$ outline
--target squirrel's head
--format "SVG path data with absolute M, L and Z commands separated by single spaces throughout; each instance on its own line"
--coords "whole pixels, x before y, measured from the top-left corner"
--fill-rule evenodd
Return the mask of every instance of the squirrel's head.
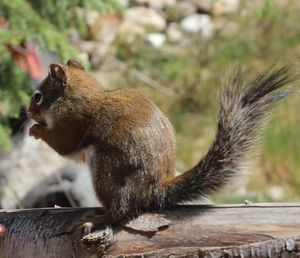
M 69 82 L 68 81 L 67 70 L 69 69 L 84 70 L 83 66 L 76 60 L 70 59 L 66 65 L 56 64 L 51 64 L 49 67 L 49 72 L 47 76 L 40 84 L 37 90 L 33 93 L 30 105 L 27 111 L 27 117 L 31 118 L 41 125 L 50 126 L 51 120 L 51 107 L 61 100 L 64 95 Z

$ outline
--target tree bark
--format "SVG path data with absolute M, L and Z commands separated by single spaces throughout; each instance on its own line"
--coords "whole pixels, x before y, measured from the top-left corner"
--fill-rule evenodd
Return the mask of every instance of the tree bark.
M 158 222 L 157 214 L 171 223 L 164 224 L 164 220 L 157 230 L 136 230 L 138 227 L 122 223 L 113 226 L 114 240 L 104 255 L 108 257 L 221 257 L 300 257 L 300 204 L 281 205 L 265 204 L 258 205 L 206 205 L 180 206 L 173 209 L 159 212 L 148 216 Z M 82 244 L 80 231 L 71 231 L 78 220 L 83 220 L 98 215 L 105 214 L 102 208 L 50 208 L 42 209 L 0 211 L 0 224 L 6 225 L 7 233 L 5 237 L 0 238 L 0 258 L 19 258 L 81 257 L 101 257 L 100 253 L 89 253 Z

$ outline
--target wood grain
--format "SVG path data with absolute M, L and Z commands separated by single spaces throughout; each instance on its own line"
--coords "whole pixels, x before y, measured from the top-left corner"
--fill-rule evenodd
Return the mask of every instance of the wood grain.
M 215 205 L 179 206 L 174 209 L 158 212 L 161 216 L 170 221 L 170 225 L 161 229 L 157 232 L 146 233 L 136 232 L 125 227 L 120 224 L 113 227 L 114 241 L 105 254 L 106 257 L 219 257 L 300 257 L 300 204 L 292 204 L 280 205 L 262 204 L 260 205 Z M 4 224 L 7 229 L 7 235 L 0 239 L 0 258 L 14 258 L 23 257 L 28 258 L 37 257 L 41 258 L 56 257 L 97 257 L 98 255 L 87 253 L 83 249 L 80 240 L 82 235 L 72 232 L 73 225 L 79 220 L 105 213 L 101 208 L 52 208 L 43 209 L 0 211 L 0 224 Z

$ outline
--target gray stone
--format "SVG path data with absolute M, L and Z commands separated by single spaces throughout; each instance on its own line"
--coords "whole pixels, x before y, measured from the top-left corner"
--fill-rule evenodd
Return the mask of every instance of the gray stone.
M 146 39 L 152 46 L 156 48 L 160 48 L 164 43 L 166 39 L 166 38 L 165 34 L 159 33 L 151 33 L 147 35 Z
M 93 19 L 92 18 L 89 24 L 88 23 L 90 35 L 93 39 L 98 41 L 103 44 L 110 44 L 115 38 L 117 34 L 118 29 L 122 21 L 120 16 L 116 14 L 107 14 L 109 15 L 105 15 L 99 16 Z
M 136 6 L 138 7 L 133 7 L 126 10 L 125 13 L 125 20 L 131 22 L 144 26 L 146 28 L 155 30 L 160 31 L 165 29 L 166 27 L 166 22 L 164 18 L 156 11 L 153 9 L 140 6 Z
M 100 16 L 99 12 L 92 10 L 88 10 L 85 16 L 83 17 L 85 17 L 85 21 L 87 25 L 88 26 L 92 26 L 94 23 L 95 25 L 95 23 Z
M 174 5 L 176 2 L 176 0 L 135 0 L 136 3 L 141 4 L 146 4 L 153 8 L 161 9 L 165 7 L 166 6 L 170 5 Z
M 173 42 L 177 42 L 181 40 L 183 35 L 180 29 L 178 24 L 176 23 L 170 23 L 166 31 L 166 34 L 169 41 Z
M 237 12 L 239 8 L 240 2 L 239 0 L 218 0 L 214 2 L 213 7 L 213 12 L 215 15 L 219 15 L 233 13 Z
M 129 6 L 129 2 L 131 1 L 127 0 L 117 0 L 120 5 L 124 7 L 128 7 Z
M 164 15 L 168 21 L 178 21 L 185 17 L 197 12 L 197 8 L 196 5 L 189 1 L 180 1 L 174 5 L 167 7 L 164 11 Z
M 189 1 L 179 1 L 175 6 L 180 14 L 180 15 L 182 18 L 197 12 L 197 8 L 195 4 Z
M 189 0 L 193 3 L 198 7 L 199 11 L 206 13 L 210 13 L 212 12 L 213 4 L 214 0 Z
M 191 32 L 197 32 L 201 34 L 204 38 L 208 38 L 212 35 L 213 29 L 213 24 L 210 16 L 206 14 L 193 14 L 185 18 L 181 21 L 181 27 L 184 31 Z
M 125 41 L 130 43 L 135 41 L 136 36 L 144 36 L 146 33 L 146 29 L 141 25 L 133 21 L 129 20 L 124 20 L 120 26 L 119 29 L 119 33 Z

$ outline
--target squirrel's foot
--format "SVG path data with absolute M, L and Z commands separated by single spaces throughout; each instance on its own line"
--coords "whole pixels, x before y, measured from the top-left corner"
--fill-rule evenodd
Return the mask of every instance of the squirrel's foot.
M 81 239 L 81 243 L 84 249 L 90 254 L 104 254 L 104 253 L 108 247 L 112 244 L 113 240 L 113 231 L 111 225 L 94 225 L 93 223 L 87 222 L 82 225 L 82 230 L 83 236 Z

